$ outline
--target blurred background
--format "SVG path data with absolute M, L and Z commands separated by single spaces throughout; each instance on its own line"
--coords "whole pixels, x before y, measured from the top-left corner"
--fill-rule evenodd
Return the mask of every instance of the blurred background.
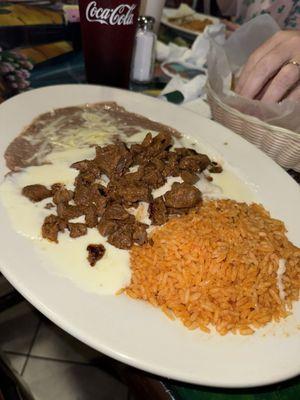
M 5 1 L 1 0 L 0 5 L 0 101 L 29 88 L 34 88 L 59 82 L 61 75 L 65 75 L 64 83 L 74 83 L 84 81 L 84 71 L 81 51 L 81 43 L 78 10 L 76 6 L 79 2 L 75 0 L 17 0 Z M 184 2 L 199 12 L 209 12 L 213 15 L 220 15 L 215 1 L 195 0 L 166 0 L 166 7 L 177 8 Z M 171 40 L 180 45 L 188 46 L 193 42 L 177 36 L 165 27 L 161 27 L 159 34 L 159 39 L 167 43 Z M 156 87 L 160 88 L 164 86 L 167 81 L 162 75 Z M 17 74 L 13 70 L 20 70 Z M 70 62 L 72 67 L 70 72 Z

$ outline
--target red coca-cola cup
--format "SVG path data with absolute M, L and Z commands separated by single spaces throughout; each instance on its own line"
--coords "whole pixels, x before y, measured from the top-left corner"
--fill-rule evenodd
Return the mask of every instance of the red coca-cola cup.
M 85 61 L 87 81 L 91 83 L 124 88 L 128 88 L 129 84 L 130 70 L 140 4 L 140 0 L 79 0 L 81 28 Z

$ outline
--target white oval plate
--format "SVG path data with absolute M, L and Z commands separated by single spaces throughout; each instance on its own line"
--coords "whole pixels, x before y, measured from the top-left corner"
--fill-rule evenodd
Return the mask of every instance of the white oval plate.
M 0 264 L 3 274 L 33 305 L 54 322 L 75 337 L 94 348 L 118 360 L 144 370 L 178 380 L 198 384 L 227 387 L 241 387 L 268 384 L 297 375 L 300 371 L 300 312 L 299 301 L 294 310 L 294 315 L 288 320 L 246 337 L 229 335 L 222 337 L 215 334 L 208 335 L 197 331 L 190 332 L 178 322 L 172 322 L 160 311 L 140 301 L 131 300 L 124 296 L 101 296 L 84 291 L 67 279 L 51 273 L 51 266 L 42 267 L 30 241 L 17 234 L 12 228 L 5 210 L 0 205 Z M 100 101 L 115 101 L 132 111 L 174 127 L 185 134 L 213 149 L 238 170 L 240 175 L 256 190 L 257 197 L 274 216 L 285 221 L 290 239 L 299 246 L 300 234 L 300 188 L 279 166 L 252 145 L 223 127 L 192 112 L 171 104 L 139 94 L 105 87 L 82 85 L 63 85 L 33 90 L 15 97 L 0 105 L 0 176 L 2 180 L 6 170 L 3 154 L 7 146 L 33 118 L 49 109 Z
M 180 34 L 184 34 L 184 36 L 187 35 L 187 36 L 192 38 L 193 37 L 201 36 L 204 32 L 197 32 L 197 31 L 181 27 L 173 22 L 169 21 L 169 17 L 168 19 L 165 15 L 163 15 L 161 21 L 162 24 L 173 30 L 178 32 Z M 193 18 L 202 20 L 208 17 L 211 21 L 212 19 L 213 24 L 218 24 L 221 20 L 217 18 L 209 15 L 199 13 L 195 13 Z

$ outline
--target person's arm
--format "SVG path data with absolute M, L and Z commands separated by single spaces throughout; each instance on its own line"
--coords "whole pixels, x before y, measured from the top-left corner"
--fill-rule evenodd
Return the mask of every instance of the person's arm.
M 252 54 L 243 68 L 235 91 L 242 96 L 253 99 L 258 98 L 267 103 L 273 103 L 278 102 L 285 98 L 292 100 L 300 100 L 300 31 L 280 31 L 274 35 L 261 46 Z

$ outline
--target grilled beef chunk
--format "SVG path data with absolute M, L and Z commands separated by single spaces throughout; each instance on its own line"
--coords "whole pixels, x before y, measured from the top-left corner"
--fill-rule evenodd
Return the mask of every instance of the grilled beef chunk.
M 144 166 L 143 171 L 142 181 L 148 185 L 149 185 L 151 189 L 155 189 L 160 187 L 165 183 L 165 179 L 162 174 L 161 172 L 155 163 L 149 162 L 148 164 Z
M 114 202 L 107 206 L 107 207 L 104 214 L 104 218 L 108 219 L 109 220 L 126 220 L 129 216 L 129 214 L 121 204 Z
M 119 227 L 119 222 L 116 220 L 109 220 L 105 218 L 102 218 L 99 223 L 97 227 L 99 232 L 102 236 L 106 237 L 110 235 L 116 231 Z
M 141 201 L 149 202 L 151 199 L 151 192 L 149 186 L 142 182 L 126 182 L 122 181 L 111 181 L 108 186 L 108 193 L 111 199 L 117 201 L 130 205 L 131 203 L 135 203 Z
M 124 225 L 120 225 L 117 230 L 108 236 L 108 243 L 120 249 L 128 250 L 132 247 L 133 243 L 133 236 L 132 225 L 130 224 L 126 224 Z
M 173 142 L 173 141 L 172 137 L 170 133 L 161 132 L 153 138 L 149 145 L 146 146 L 148 152 L 150 149 L 150 152 L 153 157 L 165 150 L 167 150 L 172 146 Z
M 98 215 L 96 206 L 94 204 L 90 204 L 85 210 L 85 222 L 87 227 L 89 228 L 93 228 L 97 226 L 98 222 Z
M 90 187 L 85 185 L 81 183 L 77 185 L 76 185 L 74 193 L 74 201 L 76 205 L 88 205 L 90 201 Z
M 201 154 L 198 154 L 194 155 L 190 155 L 182 158 L 179 163 L 179 168 L 182 170 L 187 170 L 191 172 L 201 172 L 207 168 L 210 164 L 210 159 L 205 155 Z
M 117 143 L 119 144 L 109 145 L 105 147 L 96 147 L 96 155 L 95 162 L 100 170 L 110 178 L 116 175 L 121 175 L 126 172 L 127 172 L 132 162 L 132 156 L 124 143 Z
M 56 190 L 53 196 L 53 202 L 56 204 L 63 203 L 67 203 L 71 200 L 72 200 L 74 195 L 73 191 L 67 189 L 63 187 L 57 190 Z
M 179 174 L 179 170 L 178 155 L 174 152 L 169 151 L 171 152 L 164 152 L 160 154 L 161 160 L 164 161 L 165 165 L 164 169 L 162 173 L 165 178 L 169 176 L 178 176 Z
M 158 171 L 162 172 L 163 171 L 165 166 L 163 161 L 159 158 L 154 158 L 151 160 L 151 164 L 156 166 L 154 167 L 156 167 Z
M 186 208 L 190 208 L 194 207 L 202 201 L 202 198 L 200 190 L 193 186 L 189 184 L 185 183 L 181 183 L 175 182 L 177 183 L 173 183 L 171 190 L 167 192 L 164 196 L 166 206 L 172 208 L 179 209 Z
M 101 185 L 94 183 L 93 185 L 87 186 L 80 184 L 75 187 L 74 200 L 75 204 L 81 207 L 89 208 L 90 205 L 93 205 L 95 207 L 97 215 L 99 216 L 103 214 L 106 204 L 107 200 L 106 196 L 101 196 L 100 191 Z
M 130 172 L 126 174 L 122 177 L 122 181 L 125 185 L 125 182 L 137 182 L 141 181 L 144 174 L 144 170 L 143 166 L 140 165 L 137 171 L 135 172 Z
M 25 186 L 22 190 L 22 195 L 26 197 L 33 202 L 39 202 L 47 198 L 51 197 L 52 193 L 52 191 L 48 189 L 47 188 L 46 186 L 38 184 L 33 184 L 35 185 L 31 185 Z
M 52 197 L 56 192 L 56 191 L 60 190 L 65 187 L 65 185 L 61 183 L 56 183 L 52 185 L 51 184 Z
M 85 172 L 89 169 L 90 165 L 90 161 L 88 160 L 81 160 L 83 161 L 79 161 L 74 163 L 69 167 L 76 169 L 81 172 Z
M 92 167 L 84 172 L 80 172 L 75 181 L 76 185 L 81 184 L 86 186 L 90 185 L 97 179 L 101 177 L 101 172 L 97 166 L 92 166 Z
M 148 228 L 148 225 L 137 222 L 134 225 L 133 233 L 132 238 L 133 238 L 133 242 L 139 245 L 142 245 L 147 242 L 147 233 L 146 229 Z
M 176 148 L 174 151 L 179 155 L 177 156 L 183 157 L 196 155 L 198 154 L 196 150 L 189 148 Z
M 88 256 L 88 258 L 87 256 L 89 262 L 92 267 L 95 266 L 98 261 L 104 256 L 105 252 L 105 248 L 102 244 L 96 245 L 98 244 L 91 244 L 87 246 Z
M 153 225 L 162 225 L 167 222 L 168 215 L 167 214 L 167 210 L 164 202 L 163 197 L 159 197 L 154 200 L 154 201 L 150 203 L 149 208 L 149 215 Z
M 147 234 L 146 230 L 148 226 L 145 224 L 140 223 L 130 214 L 127 219 L 123 220 L 112 220 L 110 226 L 108 220 L 104 219 L 101 220 L 100 224 L 102 228 L 106 228 L 106 233 L 108 237 L 108 242 L 114 246 L 120 249 L 130 249 L 134 243 L 141 245 L 147 242 Z M 103 220 L 107 222 L 102 223 Z
M 148 162 L 157 156 L 162 152 L 170 148 L 173 142 L 172 137 L 169 133 L 163 133 L 163 132 L 152 138 L 151 134 L 147 135 L 141 145 L 142 149 L 135 157 L 135 162 L 139 164 L 144 164 Z M 132 150 L 135 151 L 135 149 Z
M 57 206 L 57 215 L 61 218 L 67 220 L 69 220 L 77 218 L 83 215 L 84 215 L 84 211 L 82 207 L 75 205 L 71 205 L 63 203 L 59 203 Z
M 68 223 L 68 228 L 70 232 L 70 236 L 71 238 L 75 238 L 83 236 L 87 234 L 87 227 L 85 224 L 81 223 Z
M 57 216 L 52 214 L 45 218 L 44 222 L 42 226 L 42 237 L 49 240 L 57 243 L 58 241 L 58 233 L 64 231 L 67 225 L 65 221 Z
M 184 182 L 189 184 L 193 185 L 198 182 L 200 178 L 197 174 L 187 171 L 182 171 L 181 170 L 180 175 Z
M 140 146 L 144 148 L 148 148 L 151 144 L 153 140 L 153 137 L 151 133 L 149 133 L 151 132 L 147 133 Z
M 101 217 L 103 214 L 105 210 L 107 203 L 108 199 L 100 196 L 96 196 L 98 197 L 93 198 L 93 203 L 95 206 L 97 211 L 97 215 Z

